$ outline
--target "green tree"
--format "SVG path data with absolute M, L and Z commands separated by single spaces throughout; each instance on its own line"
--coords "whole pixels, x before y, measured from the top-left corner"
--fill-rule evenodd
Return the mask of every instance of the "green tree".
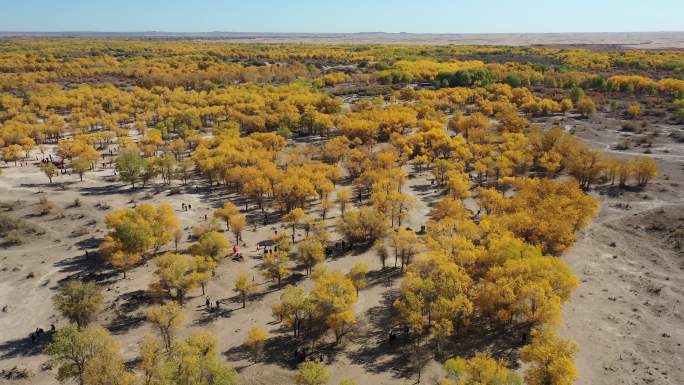
M 223 207 L 216 209 L 213 215 L 215 218 L 220 219 L 225 221 L 228 230 L 230 230 L 230 221 L 232 217 L 239 214 L 240 212 L 236 206 L 232 202 L 228 201 L 224 203 Z
M 115 163 L 121 179 L 126 182 L 131 183 L 132 187 L 135 188 L 135 184 L 138 179 L 141 178 L 145 166 L 145 162 L 136 149 L 124 149 L 116 159 Z
M 309 237 L 301 241 L 298 246 L 298 260 L 306 266 L 307 275 L 311 273 L 312 267 L 316 264 L 323 261 L 325 258 L 325 250 L 323 242 L 313 237 Z
M 306 214 L 304 212 L 301 208 L 293 208 L 287 215 L 283 216 L 282 220 L 290 225 L 292 233 L 291 234 L 293 244 L 295 240 L 296 227 L 302 223 L 304 218 Z
M 145 313 L 147 320 L 152 323 L 159 333 L 162 339 L 167 352 L 171 351 L 175 331 L 184 323 L 185 319 L 182 309 L 176 302 L 169 302 L 162 305 L 154 306 L 147 309 Z
M 72 167 L 74 171 L 74 172 L 78 174 L 80 178 L 80 181 L 83 181 L 83 177 L 86 171 L 87 171 L 91 168 L 91 164 L 90 163 L 87 159 L 78 157 L 78 158 L 74 159 L 72 163 Z
M 215 263 L 212 259 L 200 256 L 193 258 L 187 255 L 172 253 L 167 253 L 156 258 L 157 269 L 155 273 L 159 278 L 158 287 L 168 293 L 172 290 L 175 290 L 175 296 L 178 303 L 182 306 L 187 292 L 191 289 L 196 287 L 202 279 L 207 279 L 210 274 L 209 270 L 213 269 Z M 198 267 L 206 268 L 206 271 L 198 271 Z M 212 261 L 207 264 L 207 260 Z
M 238 385 L 239 377 L 236 371 L 218 358 L 217 349 L 217 342 L 215 336 L 204 330 L 198 330 L 191 334 L 187 339 L 174 341 L 173 347 L 168 354 L 162 351 L 160 343 L 154 338 L 147 336 L 141 345 L 141 362 L 138 367 L 143 372 L 143 385 Z
M 573 102 L 576 103 L 580 100 L 585 96 L 585 93 L 583 89 L 575 85 L 571 88 L 570 93 L 570 97 Z
M 277 251 L 279 252 L 270 253 L 265 256 L 262 265 L 262 274 L 267 278 L 276 281 L 279 289 L 281 286 L 282 278 L 288 274 L 290 270 L 288 267 L 289 259 L 288 253 L 283 251 Z
M 106 329 L 98 326 L 91 326 L 80 330 L 72 325 L 61 330 L 54 336 L 53 340 L 46 348 L 45 352 L 49 357 L 49 364 L 57 367 L 57 380 L 63 382 L 74 379 L 79 385 L 128 385 L 133 383 L 133 378 L 125 369 L 118 342 L 112 337 Z
M 487 353 L 479 353 L 469 359 L 465 359 L 460 357 L 449 359 L 444 364 L 444 368 L 447 373 L 447 377 L 440 381 L 440 385 L 522 385 L 522 380 L 516 372 L 509 369 L 505 366 L 505 362 L 501 362 L 494 359 Z
M 126 251 L 130 253 L 136 253 L 141 254 L 148 250 L 153 245 L 153 238 L 149 226 L 143 223 L 129 222 L 124 222 L 117 225 L 114 229 L 113 236 L 126 247 Z
M 196 249 L 199 254 L 209 256 L 214 260 L 218 260 L 222 253 L 223 253 L 230 247 L 229 243 L 222 234 L 215 231 L 210 231 L 201 236 L 197 245 Z
M 230 231 L 234 234 L 236 245 L 242 240 L 242 233 L 246 225 L 246 217 L 241 214 L 236 214 L 230 218 Z
M 234 291 L 240 294 L 242 303 L 242 307 L 245 308 L 246 306 L 246 300 L 247 296 L 254 290 L 254 285 L 250 282 L 248 273 L 243 272 L 239 274 L 235 282 L 234 287 Z
M 90 282 L 84 282 L 73 280 L 66 283 L 53 298 L 56 307 L 60 312 L 64 316 L 72 322 L 76 323 L 79 328 L 87 326 L 95 317 L 102 307 L 103 303 L 103 296 L 99 287 Z
M 354 265 L 351 269 L 347 275 L 347 277 L 351 280 L 353 284 L 356 289 L 357 295 L 359 291 L 367 286 L 367 280 L 366 276 L 368 272 L 368 267 L 364 262 L 359 262 Z
M 329 372 L 323 363 L 313 362 L 315 361 L 307 361 L 299 365 L 298 372 L 295 378 L 296 385 L 324 385 L 329 381 L 330 377 Z
M 56 176 L 58 172 L 57 168 L 53 163 L 49 162 L 45 163 L 43 163 L 39 166 L 41 170 L 48 178 L 50 183 L 52 183 L 54 176 Z

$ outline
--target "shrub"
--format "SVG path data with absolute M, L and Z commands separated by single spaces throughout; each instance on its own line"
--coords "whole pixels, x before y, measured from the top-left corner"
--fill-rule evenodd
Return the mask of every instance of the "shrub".
M 5 238 L 5 244 L 8 245 L 20 245 L 24 243 L 24 238 L 21 233 L 17 230 L 12 230 L 14 231 L 9 232 Z
M 631 122 L 628 122 L 623 124 L 621 130 L 625 132 L 636 132 L 637 130 L 637 125 Z
M 100 202 L 98 203 L 94 206 L 98 208 L 101 210 L 106 211 L 111 209 L 111 207 L 108 203 L 104 202 Z
M 54 203 L 50 201 L 45 197 L 41 197 L 39 200 L 37 214 L 43 216 L 49 214 L 55 209 L 55 207 Z
M 18 219 L 3 213 L 0 213 L 0 236 L 6 236 L 8 233 L 21 227 L 21 221 Z
M 214 231 L 218 232 L 221 228 L 220 223 L 213 218 L 207 222 L 201 223 L 191 229 L 191 234 L 194 239 L 199 239 L 205 234 Z

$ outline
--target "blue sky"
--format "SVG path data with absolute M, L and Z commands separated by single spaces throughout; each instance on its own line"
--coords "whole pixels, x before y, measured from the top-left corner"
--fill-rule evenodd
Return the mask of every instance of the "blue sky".
M 0 31 L 93 31 L 124 32 L 147 31 L 191 32 L 226 31 L 245 32 L 375 32 L 456 33 L 590 32 L 684 31 L 684 0 L 419 0 L 162 0 L 1 0 L 0 5 Z

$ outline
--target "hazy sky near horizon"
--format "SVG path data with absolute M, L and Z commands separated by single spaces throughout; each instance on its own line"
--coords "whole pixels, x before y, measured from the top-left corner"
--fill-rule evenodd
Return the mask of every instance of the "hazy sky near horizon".
M 416 0 L 158 0 L 1 0 L 0 5 L 0 31 L 87 31 L 120 32 L 160 31 L 173 32 L 311 32 L 316 33 L 387 32 L 438 33 L 488 33 L 684 31 L 684 0 Z

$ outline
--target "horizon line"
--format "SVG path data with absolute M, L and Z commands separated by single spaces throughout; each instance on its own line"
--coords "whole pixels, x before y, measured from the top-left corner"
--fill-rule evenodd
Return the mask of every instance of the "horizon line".
M 551 34 L 613 34 L 636 33 L 684 33 L 684 30 L 651 30 L 629 31 L 575 31 L 553 32 L 403 32 L 368 31 L 348 32 L 288 32 L 266 31 L 223 31 L 219 30 L 209 31 L 168 31 L 162 30 L 128 31 L 90 30 L 28 30 L 24 31 L 18 30 L 0 30 L 0 34 L 85 34 L 89 33 L 98 34 L 147 34 L 151 33 L 160 34 L 232 34 L 255 35 L 259 34 L 280 35 L 343 35 L 366 34 L 384 34 L 407 35 L 509 35 L 516 34 L 520 35 Z

